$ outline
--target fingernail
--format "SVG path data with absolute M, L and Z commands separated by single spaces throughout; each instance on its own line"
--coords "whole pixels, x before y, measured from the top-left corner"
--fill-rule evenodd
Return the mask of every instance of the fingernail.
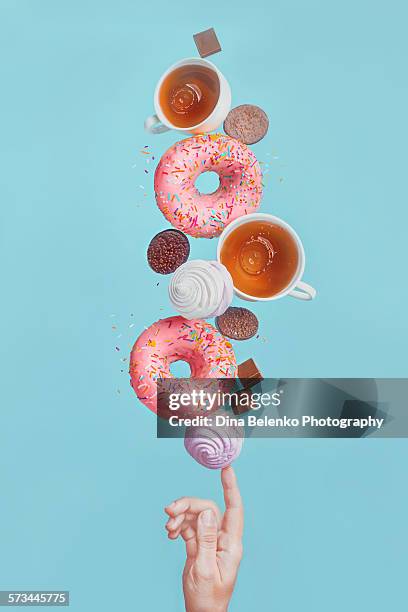
M 206 526 L 210 527 L 215 526 L 216 522 L 214 512 L 210 509 L 206 509 L 208 510 L 203 511 L 201 515 L 201 519 L 203 524 Z

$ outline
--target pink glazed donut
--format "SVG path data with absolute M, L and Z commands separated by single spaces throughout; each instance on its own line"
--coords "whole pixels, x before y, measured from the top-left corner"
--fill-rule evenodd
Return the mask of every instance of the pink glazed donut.
M 244 144 L 223 134 L 198 135 L 178 142 L 163 155 L 156 169 L 154 182 L 157 205 L 170 223 L 178 229 L 191 236 L 211 238 L 220 235 L 225 226 L 238 217 L 254 212 L 258 209 L 262 195 L 262 173 L 258 162 L 252 151 Z M 195 186 L 195 181 L 200 174 L 207 171 L 215 171 L 219 176 L 220 185 L 213 194 L 201 194 Z
M 234 378 L 237 374 L 237 365 L 235 355 L 230 342 L 210 324 L 203 320 L 188 320 L 180 316 L 175 316 L 159 320 L 144 331 L 135 342 L 130 357 L 130 370 L 131 384 L 138 398 L 153 412 L 157 413 L 157 389 L 156 380 L 163 378 L 174 378 L 170 370 L 170 364 L 181 360 L 186 362 L 190 365 L 192 377 L 204 379 L 213 378 Z

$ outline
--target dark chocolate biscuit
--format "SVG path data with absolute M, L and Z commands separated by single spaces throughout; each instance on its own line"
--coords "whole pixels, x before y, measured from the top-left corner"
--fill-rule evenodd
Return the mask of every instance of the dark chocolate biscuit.
M 216 325 L 221 333 L 229 338 L 237 340 L 245 340 L 254 336 L 258 330 L 258 320 L 255 314 L 246 308 L 238 307 L 229 307 L 224 313 L 216 318 Z
M 179 230 L 169 229 L 161 232 L 152 239 L 147 250 L 147 259 L 150 266 L 155 272 L 162 274 L 169 274 L 173 272 L 182 264 L 187 261 L 190 251 L 190 245 L 187 236 Z
M 257 106 L 247 104 L 236 107 L 229 112 L 224 122 L 224 130 L 226 134 L 247 144 L 254 144 L 261 140 L 267 133 L 269 125 L 269 119 L 265 112 Z

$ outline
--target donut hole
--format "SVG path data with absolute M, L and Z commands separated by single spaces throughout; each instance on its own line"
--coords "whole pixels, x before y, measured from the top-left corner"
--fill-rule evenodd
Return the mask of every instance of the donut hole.
M 220 185 L 220 178 L 217 172 L 211 171 L 203 171 L 197 178 L 195 182 L 195 186 L 199 193 L 206 195 L 210 195 L 216 192 Z
M 170 371 L 173 376 L 177 378 L 187 378 L 191 377 L 191 369 L 190 364 L 186 361 L 182 360 L 178 360 L 170 364 Z

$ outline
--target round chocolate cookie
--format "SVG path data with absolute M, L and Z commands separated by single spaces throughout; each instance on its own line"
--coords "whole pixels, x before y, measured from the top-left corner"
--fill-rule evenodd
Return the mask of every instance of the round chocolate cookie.
M 246 340 L 252 337 L 257 333 L 259 324 L 256 315 L 246 308 L 238 307 L 229 307 L 225 312 L 225 313 L 215 318 L 216 326 L 223 335 L 236 340 Z
M 245 104 L 232 109 L 227 116 L 224 122 L 224 130 L 229 136 L 237 139 L 246 144 L 254 144 L 261 140 L 267 133 L 269 125 L 269 119 L 265 112 L 258 106 Z
M 178 230 L 172 229 L 161 231 L 152 239 L 147 250 L 147 259 L 150 266 L 155 272 L 162 274 L 169 274 L 173 272 L 182 264 L 187 261 L 190 251 L 190 245 L 188 239 L 185 234 Z

